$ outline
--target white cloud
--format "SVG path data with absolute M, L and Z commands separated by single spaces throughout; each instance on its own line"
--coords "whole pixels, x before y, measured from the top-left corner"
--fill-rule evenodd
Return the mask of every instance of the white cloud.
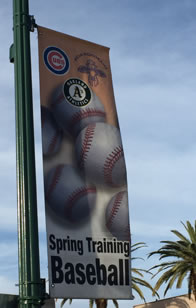
M 153 250 L 152 246 L 153 240 L 155 243 L 155 241 L 159 242 L 160 240 L 164 240 L 171 239 L 172 235 L 171 233 L 170 235 L 171 226 L 166 222 L 158 223 L 157 224 L 155 220 L 153 223 L 147 220 L 148 221 L 138 220 L 133 220 L 131 224 L 131 230 L 133 242 L 137 242 L 138 240 L 135 241 L 134 238 L 141 239 L 138 241 L 146 241 L 143 239 L 147 239 L 151 241 L 150 246 L 150 250 Z
M 5 294 L 11 294 L 15 295 L 16 294 L 17 296 L 18 292 L 18 286 L 16 286 L 17 283 L 17 279 L 10 279 L 6 276 L 8 275 L 0 275 L 0 293 Z
M 5 207 L 1 210 L 0 223 L 0 230 L 1 232 L 5 232 L 16 231 L 17 229 L 17 208 L 13 206 L 11 207 Z
M 175 151 L 171 151 L 166 148 L 160 147 L 156 144 L 151 143 L 152 149 L 149 150 L 150 142 L 147 147 L 139 147 L 137 152 L 134 150 L 128 161 L 128 168 L 130 176 L 130 184 L 135 195 L 148 199 L 161 200 L 165 202 L 185 203 L 189 203 L 193 204 L 195 199 L 195 192 L 194 185 L 196 178 L 195 166 L 196 162 L 196 148 L 191 151 L 178 153 Z M 134 154 L 138 155 L 136 158 Z
M 7 241 L 5 237 L 4 240 L 1 241 L 0 246 L 1 256 L 0 254 L 0 259 L 14 257 L 18 256 L 17 255 L 17 248 L 18 250 L 17 242 Z M 1 265 L 2 267 L 2 264 Z

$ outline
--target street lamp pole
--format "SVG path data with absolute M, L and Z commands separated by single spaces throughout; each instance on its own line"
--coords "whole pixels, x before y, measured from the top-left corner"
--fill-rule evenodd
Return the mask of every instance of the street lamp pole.
M 13 22 L 14 42 L 10 49 L 10 61 L 14 63 L 15 83 L 16 129 L 16 164 L 17 180 L 18 228 L 19 284 L 19 308 L 40 308 L 43 294 L 43 282 L 40 278 L 39 244 L 38 231 L 37 208 L 36 178 L 35 169 L 34 129 L 33 124 L 33 112 L 32 91 L 31 68 L 30 39 L 30 31 L 32 30 L 33 20 L 32 16 L 29 16 L 29 9 L 28 0 L 13 0 Z

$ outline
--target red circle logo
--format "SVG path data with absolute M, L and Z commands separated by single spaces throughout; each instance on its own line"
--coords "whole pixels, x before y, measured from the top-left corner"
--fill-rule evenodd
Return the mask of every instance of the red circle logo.
M 59 48 L 53 46 L 49 46 L 51 47 L 46 48 L 44 52 L 44 60 L 45 64 L 50 71 L 56 74 L 61 75 L 67 73 L 67 72 L 69 69 L 69 61 L 68 57 L 65 53 L 64 51 Z
M 64 57 L 57 51 L 51 51 L 50 53 L 49 51 L 48 57 L 48 61 L 51 66 L 56 70 L 60 70 L 65 69 L 63 68 L 67 65 L 66 64 Z

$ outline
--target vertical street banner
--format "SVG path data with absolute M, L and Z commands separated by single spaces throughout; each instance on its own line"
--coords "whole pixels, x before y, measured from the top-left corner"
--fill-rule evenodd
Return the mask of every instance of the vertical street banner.
M 56 298 L 88 298 L 128 299 L 132 298 L 131 289 L 130 235 L 127 184 L 126 169 L 122 144 L 114 98 L 108 48 L 42 27 L 38 27 L 41 107 L 42 138 L 46 219 L 50 296 Z

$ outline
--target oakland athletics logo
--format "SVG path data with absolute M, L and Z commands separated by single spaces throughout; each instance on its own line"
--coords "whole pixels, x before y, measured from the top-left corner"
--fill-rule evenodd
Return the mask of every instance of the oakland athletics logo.
M 90 101 L 91 99 L 91 91 L 87 84 L 83 81 L 77 78 L 71 78 L 66 81 L 64 85 L 64 93 L 65 97 L 69 103 L 75 106 L 80 107 L 86 106 Z
M 67 56 L 64 51 L 59 48 L 53 46 L 49 46 L 51 47 L 46 48 L 44 52 L 44 62 L 46 66 L 49 70 L 55 74 L 60 75 L 62 75 L 68 72 L 70 64 L 69 65 L 69 60 Z

